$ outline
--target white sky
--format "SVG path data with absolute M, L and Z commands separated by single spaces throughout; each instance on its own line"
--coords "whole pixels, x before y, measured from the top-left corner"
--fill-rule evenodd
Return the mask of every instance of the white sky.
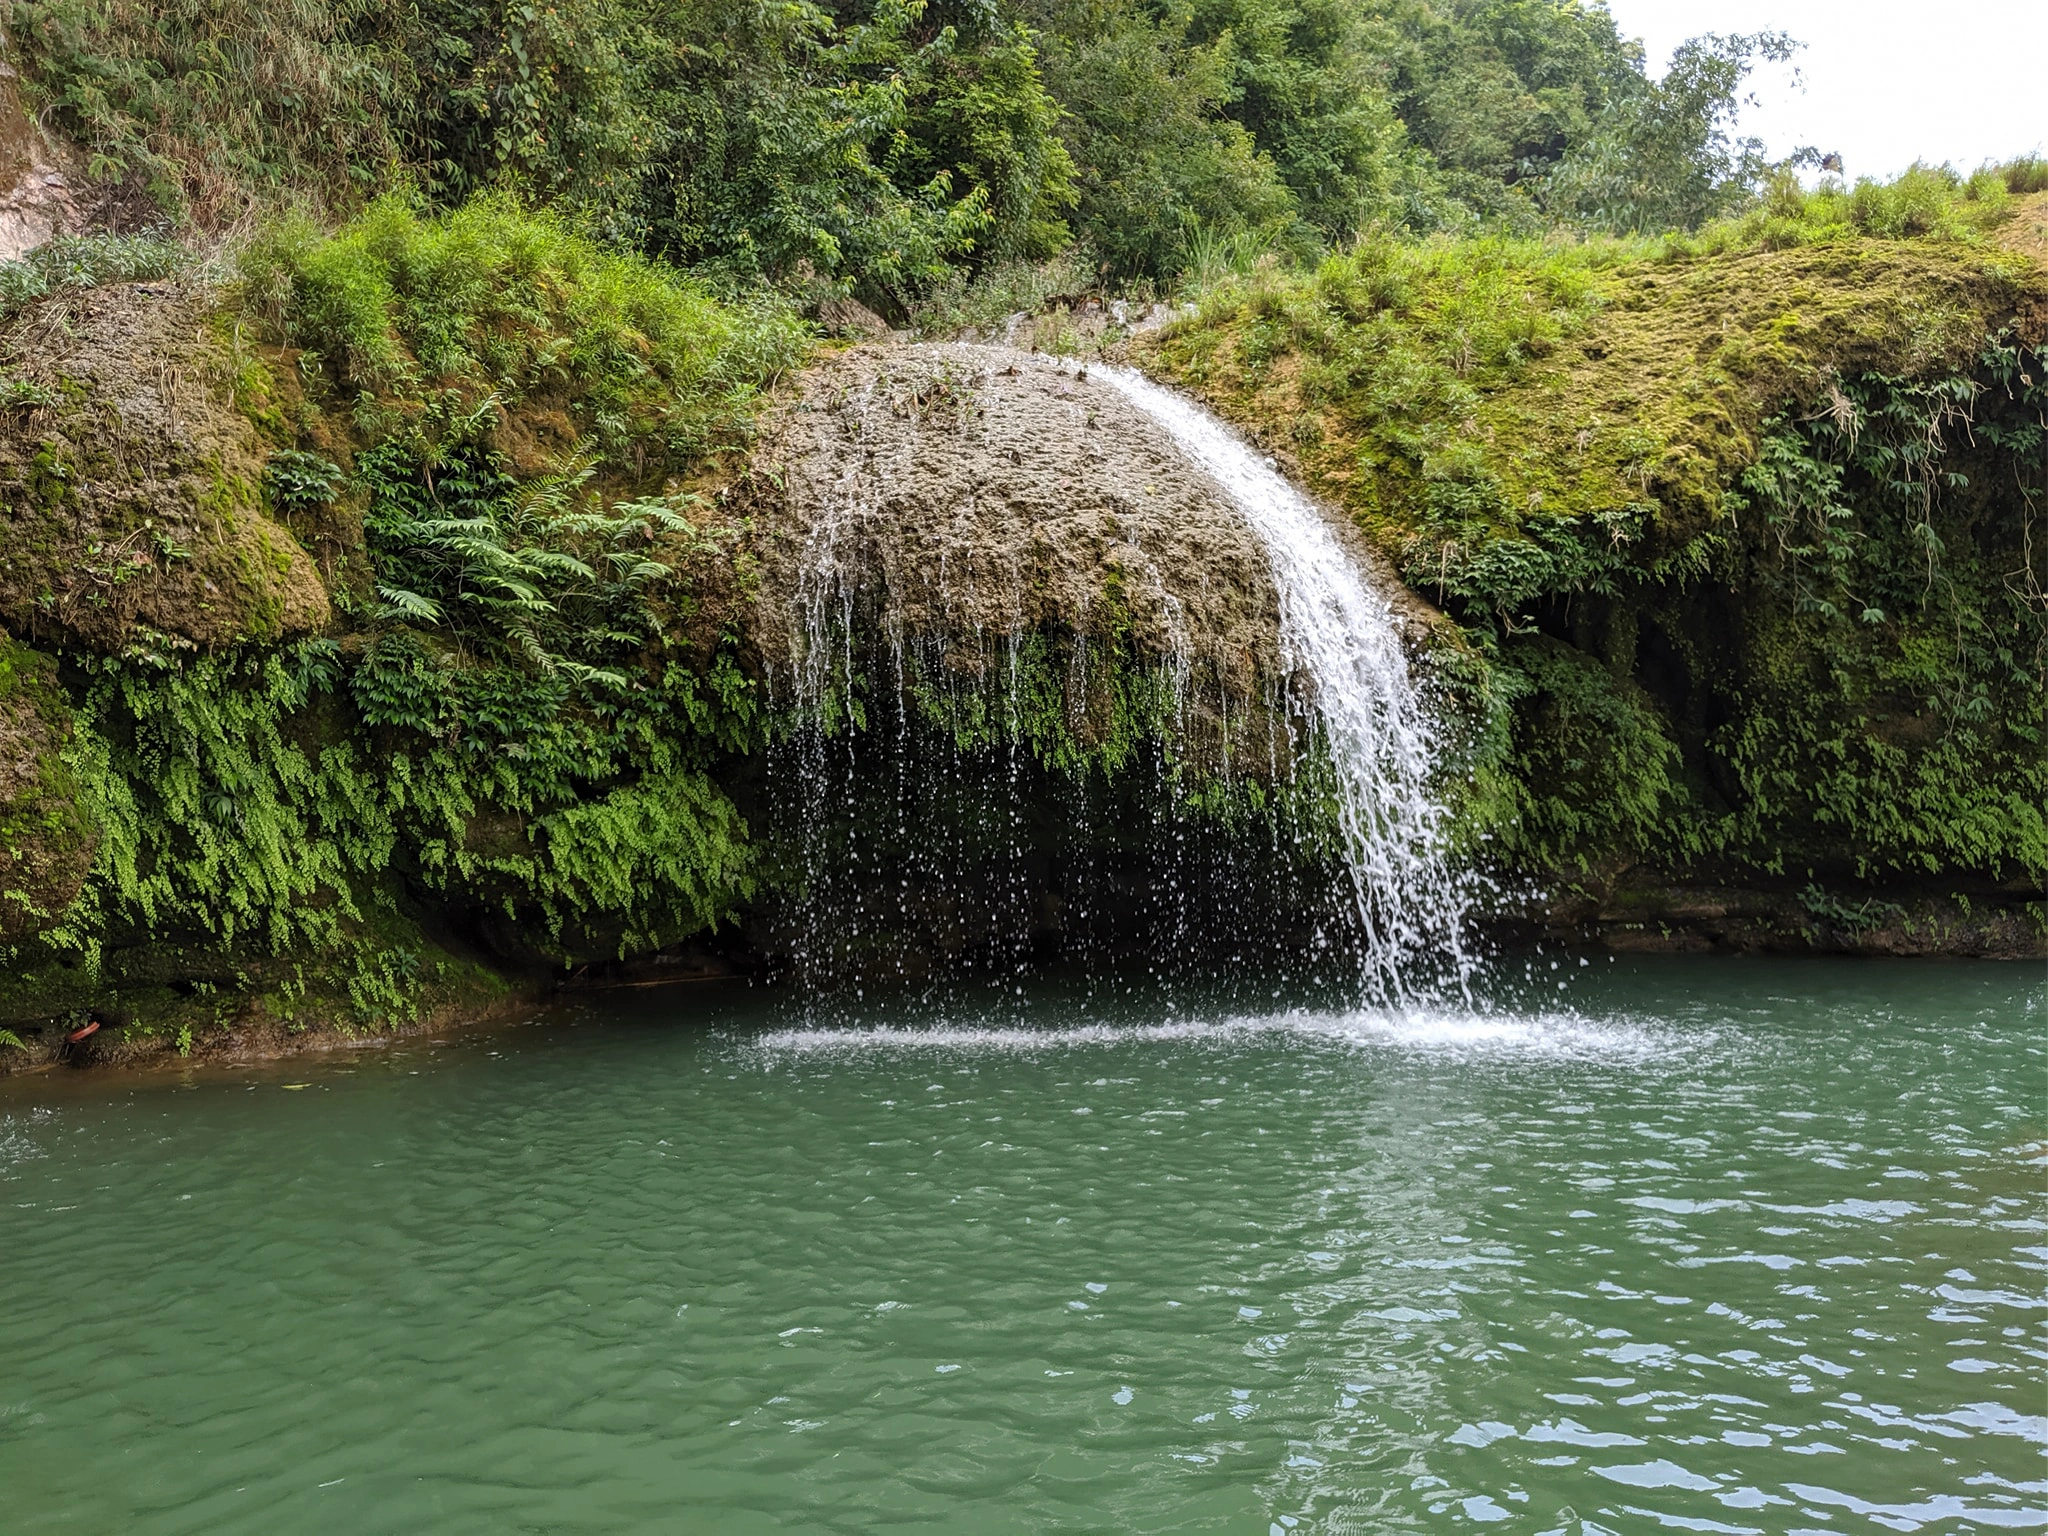
M 1659 76 L 1677 44 L 1695 34 L 1780 30 L 1807 44 L 1794 59 L 1805 89 L 1795 88 L 1788 68 L 1766 66 L 1751 77 L 1758 105 L 1745 111 L 1736 131 L 1761 137 L 1774 158 L 1803 145 L 1843 154 L 1847 175 L 1891 176 L 1918 159 L 1973 169 L 1982 162 L 2048 150 L 2048 0 L 1650 0 L 1607 0 L 1622 33 L 1643 40 L 1650 73 Z

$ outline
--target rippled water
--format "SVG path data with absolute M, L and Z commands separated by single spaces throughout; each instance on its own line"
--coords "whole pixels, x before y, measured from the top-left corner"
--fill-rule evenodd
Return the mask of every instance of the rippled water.
M 187 1080 L 62 1078 L 0 1083 L 0 1526 L 11 1532 L 1012 1531 L 1978 1531 L 2048 1527 L 2044 1001 L 2035 968 L 1718 962 L 1539 971 L 1549 1013 L 1346 1015 L 1275 999 L 1270 1013 L 1044 988 L 931 1013 L 904 1006 L 824 1029 L 778 1019 L 750 992 L 671 988 L 507 1032 Z

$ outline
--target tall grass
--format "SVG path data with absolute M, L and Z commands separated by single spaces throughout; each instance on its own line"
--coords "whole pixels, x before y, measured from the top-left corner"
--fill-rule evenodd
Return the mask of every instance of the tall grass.
M 2031 155 L 2012 160 L 1994 168 L 2004 179 L 2008 191 L 2016 195 L 2022 195 L 2048 191 L 2048 159 L 2038 155 Z
M 722 301 L 701 285 L 654 262 L 604 249 L 549 214 L 526 211 L 508 198 L 489 193 L 435 218 L 395 193 L 380 199 L 330 237 L 305 220 L 285 221 L 249 245 L 240 258 L 244 308 L 278 341 L 302 350 L 300 369 L 344 398 L 362 394 L 403 403 L 463 395 L 468 408 L 513 411 L 534 401 L 561 408 L 613 464 L 679 468 L 742 431 L 758 392 L 803 353 L 806 332 L 792 311 L 771 296 Z
M 1984 166 L 1968 176 L 1949 166 L 1917 164 L 1889 181 L 1862 177 L 1851 186 L 1831 177 L 1808 191 L 1788 172 L 1774 178 L 1751 208 L 1689 236 L 1667 236 L 1665 247 L 1675 255 L 1709 254 L 1750 249 L 1785 249 L 1846 238 L 1931 239 L 1969 243 L 1981 240 L 2009 216 L 2011 197 L 2048 188 L 2048 161 L 2032 158 Z
M 91 177 L 142 188 L 167 213 L 210 225 L 232 221 L 254 195 L 290 189 L 329 207 L 355 205 L 399 164 L 430 93 L 414 64 L 428 38 L 419 8 L 357 0 L 75 0 L 0 0 L 0 19 L 20 55 L 36 108 L 86 150 Z
M 1057 299 L 1085 292 L 1100 280 L 1088 249 L 1076 246 L 1050 261 L 994 263 L 971 278 L 959 270 L 935 286 L 911 314 L 913 327 L 923 336 L 1000 335 L 1010 318 L 1039 311 Z
M 28 305 L 60 291 L 86 289 L 110 283 L 170 276 L 189 261 L 188 253 L 175 242 L 157 235 L 125 236 L 101 233 L 78 236 L 60 236 L 15 260 L 0 262 L 0 325 L 12 318 Z

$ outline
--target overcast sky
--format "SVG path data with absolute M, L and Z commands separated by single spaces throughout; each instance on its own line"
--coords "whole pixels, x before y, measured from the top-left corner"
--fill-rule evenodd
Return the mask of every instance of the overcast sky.
M 1607 0 L 1622 33 L 1643 40 L 1652 75 L 1660 74 L 1676 44 L 1695 34 L 1783 30 L 1807 45 L 1794 59 L 1805 89 L 1794 87 L 1788 69 L 1766 67 L 1752 79 L 1760 104 L 1745 111 L 1739 131 L 1762 137 L 1774 157 L 1804 145 L 1843 154 L 1848 175 L 1890 176 L 1918 159 L 1973 169 L 1980 163 L 2048 149 L 2048 0 L 1625 0 Z

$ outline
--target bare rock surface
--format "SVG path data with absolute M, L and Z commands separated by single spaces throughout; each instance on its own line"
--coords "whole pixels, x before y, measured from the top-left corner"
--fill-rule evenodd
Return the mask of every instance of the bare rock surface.
M 776 487 L 756 537 L 762 568 L 758 632 L 770 665 L 800 661 L 805 605 L 864 591 L 889 638 L 1006 636 L 1043 628 L 1128 641 L 1155 659 L 1183 662 L 1242 697 L 1278 673 L 1278 615 L 1265 553 L 1226 495 L 1133 405 L 1078 364 L 1032 357 L 1006 348 L 949 344 L 859 347 L 823 360 L 809 372 L 799 395 L 766 423 L 754 467 Z

